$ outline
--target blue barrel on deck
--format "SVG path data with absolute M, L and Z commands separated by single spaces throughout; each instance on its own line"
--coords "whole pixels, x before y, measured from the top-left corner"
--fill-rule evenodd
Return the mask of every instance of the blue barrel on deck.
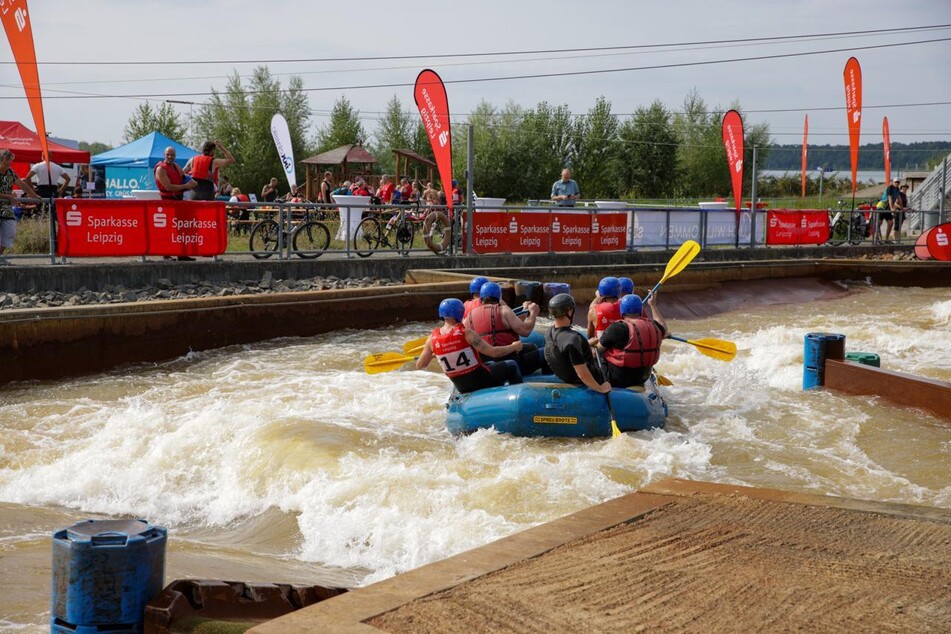
M 803 382 L 803 391 L 824 385 L 825 362 L 827 358 L 843 359 L 846 335 L 829 333 L 809 333 L 805 336 L 804 345 Z
M 566 283 L 545 283 L 543 286 L 545 307 L 549 300 L 554 296 L 562 293 L 566 293 L 570 294 L 570 285 Z
M 515 281 L 515 304 L 519 305 L 526 301 L 533 301 L 541 306 L 544 301 L 543 287 L 541 283 L 536 281 Z
M 86 520 L 53 533 L 51 632 L 61 634 L 142 633 L 145 605 L 163 590 L 167 530 L 139 519 L 122 520 Z

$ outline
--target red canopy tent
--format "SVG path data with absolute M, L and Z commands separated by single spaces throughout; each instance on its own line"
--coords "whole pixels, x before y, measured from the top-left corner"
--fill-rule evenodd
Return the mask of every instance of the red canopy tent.
M 12 167 L 16 173 L 22 177 L 29 171 L 29 165 L 42 160 L 42 151 L 38 135 L 18 122 L 6 121 L 0 121 L 0 148 L 11 150 L 15 155 L 15 161 Z M 48 145 L 50 153 L 50 160 L 56 163 L 89 163 L 91 154 L 87 151 L 76 150 L 48 140 Z

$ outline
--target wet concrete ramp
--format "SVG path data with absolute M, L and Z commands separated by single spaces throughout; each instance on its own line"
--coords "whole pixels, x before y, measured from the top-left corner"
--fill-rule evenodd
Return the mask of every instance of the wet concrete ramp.
M 790 631 L 871 631 L 948 632 L 951 624 L 951 511 L 668 479 L 643 490 L 334 599 L 258 628 L 262 631 L 447 632 Z

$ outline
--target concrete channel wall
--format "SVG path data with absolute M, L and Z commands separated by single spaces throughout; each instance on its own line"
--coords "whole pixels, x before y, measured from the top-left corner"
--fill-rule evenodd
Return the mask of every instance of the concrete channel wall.
M 152 362 L 184 355 L 192 350 L 202 350 L 287 336 L 311 336 L 345 328 L 372 329 L 409 321 L 435 321 L 435 306 L 446 296 L 466 297 L 471 272 L 487 272 L 483 268 L 448 272 L 407 270 L 407 286 L 381 287 L 244 296 L 237 296 L 24 310 L 0 311 L 0 384 L 99 372 L 125 363 Z M 768 261 L 764 262 L 695 262 L 664 286 L 664 301 L 676 302 L 677 294 L 706 289 L 713 294 L 707 301 L 717 306 L 716 289 L 723 284 L 759 285 L 765 289 L 777 279 L 793 280 L 807 278 L 870 280 L 884 284 L 951 286 L 951 264 L 926 262 L 814 261 Z M 601 275 L 626 273 L 634 276 L 640 288 L 659 279 L 667 261 L 665 253 L 661 263 L 632 265 L 622 263 L 518 268 L 507 264 L 487 271 L 501 278 L 566 282 L 576 289 L 579 301 L 586 302 Z M 718 311 L 735 309 L 727 302 Z

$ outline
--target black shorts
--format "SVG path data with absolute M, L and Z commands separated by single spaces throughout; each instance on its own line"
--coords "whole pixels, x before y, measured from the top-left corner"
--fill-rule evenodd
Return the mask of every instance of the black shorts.
M 469 373 L 450 379 L 459 393 L 469 393 L 477 390 L 501 386 L 506 383 L 515 384 L 523 382 L 519 367 L 515 361 L 500 361 L 487 363 L 481 368 Z
M 892 220 L 893 218 L 893 213 L 891 212 L 882 212 L 878 214 L 879 221 L 883 221 Z
M 532 374 L 539 370 L 546 374 L 551 372 L 543 353 L 536 344 L 522 343 L 522 349 L 518 352 L 507 355 L 499 360 L 514 360 L 518 364 L 520 371 L 523 376 Z
M 625 388 L 633 386 L 642 386 L 650 377 L 652 368 L 628 368 L 622 367 L 609 363 L 605 363 L 607 379 L 613 387 L 620 388 Z

